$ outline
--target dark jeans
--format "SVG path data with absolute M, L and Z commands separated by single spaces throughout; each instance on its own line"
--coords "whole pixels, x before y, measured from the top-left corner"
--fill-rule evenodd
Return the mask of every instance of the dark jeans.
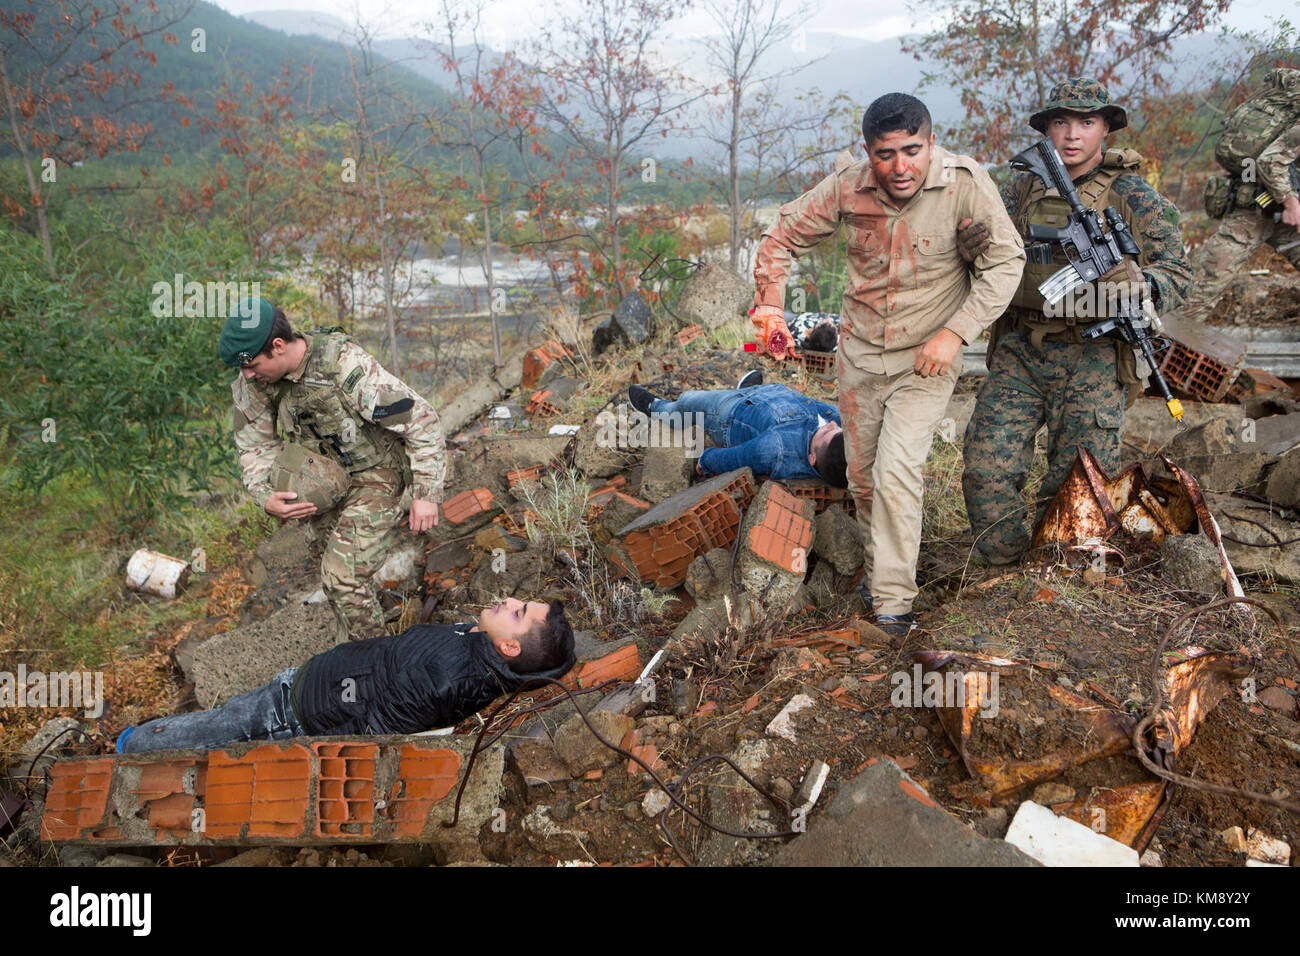
M 266 685 L 234 697 L 228 703 L 214 709 L 160 718 L 138 725 L 122 746 L 122 753 L 140 753 L 159 750 L 186 749 L 209 749 L 233 743 L 254 740 L 281 739 L 305 734 L 290 704 L 290 691 L 297 666 L 280 672 Z
M 654 399 L 650 405 L 651 414 L 657 416 L 675 414 L 682 416 L 683 423 L 690 424 L 693 420 L 690 416 L 702 413 L 705 433 L 717 446 L 727 447 L 725 428 L 731 410 L 744 394 L 744 390 L 734 389 L 689 390 L 682 393 L 677 400 Z

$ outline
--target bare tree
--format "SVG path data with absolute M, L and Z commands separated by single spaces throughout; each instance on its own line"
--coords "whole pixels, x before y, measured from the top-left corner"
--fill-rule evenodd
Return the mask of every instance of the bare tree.
M 444 46 L 440 56 L 444 67 L 453 77 L 456 94 L 449 116 L 443 118 L 433 136 L 440 144 L 470 155 L 477 207 L 483 231 L 480 261 L 488 290 L 488 303 L 495 368 L 504 365 L 499 317 L 500 295 L 497 290 L 493 262 L 494 220 L 502 203 L 509 199 L 511 184 L 495 161 L 501 148 L 533 125 L 533 115 L 525 98 L 521 98 L 516 66 L 510 59 L 494 66 L 488 62 L 482 36 L 483 0 L 440 0 L 441 14 L 438 26 Z
M 352 125 L 358 161 L 355 180 L 365 194 L 380 258 L 385 331 L 389 346 L 391 372 L 400 376 L 400 362 L 396 331 L 398 261 L 413 245 L 414 236 L 422 231 L 423 209 L 430 193 L 414 157 L 417 146 L 410 134 L 420 122 L 417 111 L 405 102 L 390 78 L 395 64 L 376 55 L 374 50 L 375 34 L 372 23 L 363 20 L 358 6 L 352 24 L 352 46 L 345 46 L 350 64 L 350 75 L 354 95 Z
M 816 60 L 783 71 L 764 71 L 761 64 L 775 46 L 792 35 L 798 25 L 806 21 L 814 9 L 811 3 L 801 3 L 792 11 L 782 15 L 782 0 L 704 0 L 704 8 L 722 34 L 704 41 L 709 65 L 722 80 L 724 100 L 719 110 L 721 123 L 708 131 L 709 138 L 727 151 L 727 203 L 729 211 L 729 244 L 731 269 L 739 272 L 743 205 L 741 194 L 741 161 L 746 142 L 762 139 L 768 130 L 754 128 L 767 126 L 768 111 L 759 112 L 754 109 L 754 96 L 761 88 L 773 86 L 778 78 L 792 75 Z
M 604 269 L 609 287 L 623 293 L 625 280 L 618 205 L 629 160 L 654 136 L 666 134 L 676 112 L 699 96 L 686 93 L 683 79 L 659 61 L 652 46 L 668 24 L 691 5 L 669 0 L 578 0 L 573 12 L 561 15 L 543 31 L 534 51 L 546 79 L 541 115 L 568 139 L 575 159 L 588 165 L 597 178 L 601 192 Z

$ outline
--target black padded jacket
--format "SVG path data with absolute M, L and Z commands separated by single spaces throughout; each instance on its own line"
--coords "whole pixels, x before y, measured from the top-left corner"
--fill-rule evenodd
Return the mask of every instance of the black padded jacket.
M 484 632 L 469 630 L 470 624 L 451 625 L 419 625 L 399 634 L 346 643 L 311 658 L 295 675 L 291 701 L 297 718 L 307 735 L 410 734 L 453 725 L 533 677 L 559 678 L 573 666 L 573 656 L 560 668 L 536 674 L 520 674 L 511 670 Z

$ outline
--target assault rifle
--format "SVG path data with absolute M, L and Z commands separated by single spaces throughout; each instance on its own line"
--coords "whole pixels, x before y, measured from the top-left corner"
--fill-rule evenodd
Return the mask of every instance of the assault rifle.
M 1084 206 L 1060 157 L 1050 139 L 1043 138 L 1009 160 L 1012 168 L 1033 173 L 1049 188 L 1054 188 L 1069 204 L 1071 211 L 1064 226 L 1060 228 L 1031 224 L 1028 230 L 1030 239 L 1036 241 L 1041 255 L 1046 242 L 1059 242 L 1070 263 L 1038 286 L 1038 291 L 1050 305 L 1055 305 L 1080 286 L 1094 282 L 1118 266 L 1124 266 L 1133 287 L 1141 287 L 1145 280 L 1131 257 L 1140 252 L 1129 228 L 1114 207 L 1107 207 L 1101 214 Z M 1115 316 L 1080 328 L 1080 335 L 1089 341 L 1114 332 L 1130 345 L 1140 349 L 1163 395 L 1170 414 L 1181 423 L 1183 411 L 1181 404 L 1172 394 L 1158 367 L 1150 333 L 1160 334 L 1159 320 L 1152 308 L 1135 310 L 1125 296 L 1119 296 Z M 1102 216 L 1110 231 L 1102 227 Z

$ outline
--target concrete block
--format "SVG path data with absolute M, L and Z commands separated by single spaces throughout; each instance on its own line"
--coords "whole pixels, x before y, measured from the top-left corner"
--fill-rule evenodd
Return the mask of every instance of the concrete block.
M 851 575 L 863 565 L 864 556 L 861 531 L 856 521 L 851 518 L 837 505 L 827 505 L 815 518 L 812 550 L 822 559 L 830 564 L 841 575 Z
M 706 602 L 719 598 L 730 590 L 732 559 L 731 551 L 724 548 L 715 548 L 705 554 L 697 556 L 689 565 L 684 583 L 688 593 L 699 602 Z
M 698 323 L 707 329 L 715 328 L 745 316 L 753 301 L 754 289 L 752 282 L 734 272 L 724 264 L 707 261 L 683 283 L 683 287 L 674 310 L 684 321 Z
M 620 759 L 620 755 L 600 742 L 588 727 L 581 714 L 574 714 L 559 729 L 554 738 L 554 751 L 575 777 L 591 771 L 611 766 Z M 624 715 L 605 711 L 593 711 L 586 716 L 602 739 L 617 746 L 626 734 L 635 728 L 635 719 Z
M 674 430 L 669 441 L 645 449 L 639 496 L 655 505 L 687 490 L 698 459 L 689 456 L 686 442 L 678 431 Z M 667 439 L 670 431 L 665 428 L 664 433 Z
M 1271 501 L 1283 507 L 1295 509 L 1300 508 L 1300 448 L 1294 448 L 1287 452 L 1277 461 L 1269 475 L 1265 490 L 1265 496 Z
M 1222 566 L 1218 551 L 1204 534 L 1169 535 L 1161 542 L 1160 549 L 1161 564 L 1160 569 L 1161 579 L 1171 587 L 1181 590 L 1206 595 L 1216 595 L 1223 591 Z
M 292 666 L 297 666 L 347 639 L 328 604 L 307 605 L 294 603 L 278 609 L 267 617 L 211 637 L 193 648 L 186 677 L 194 683 L 196 698 L 202 708 L 210 708 L 266 683 L 278 672 Z
M 1018 849 L 999 840 L 984 838 L 942 809 L 919 786 L 892 761 L 878 759 L 852 780 L 841 785 L 823 815 L 810 821 L 807 832 L 784 847 L 773 862 L 779 866 L 1031 866 L 1036 863 Z

